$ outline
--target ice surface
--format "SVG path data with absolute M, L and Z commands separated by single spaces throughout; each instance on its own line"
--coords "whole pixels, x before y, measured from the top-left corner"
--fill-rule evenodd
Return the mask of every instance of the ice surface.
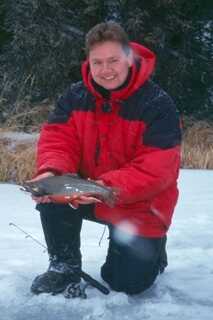
M 7 184 L 0 184 L 1 221 L 0 228 L 0 320 L 7 320 L 81 320 L 94 320 L 98 319 L 109 320 L 133 319 L 164 320 L 178 320 L 182 319 L 193 320 L 212 320 L 213 308 L 213 184 L 213 171 L 197 170 L 182 170 L 179 181 L 180 197 L 168 238 L 168 245 L 169 265 L 165 273 L 159 277 L 153 287 L 142 294 L 134 296 L 113 292 L 106 296 L 90 286 L 87 290 L 88 299 L 84 300 L 78 299 L 67 300 L 62 295 L 54 296 L 47 294 L 33 296 L 29 290 L 33 278 L 38 274 L 46 270 L 48 261 L 46 252 L 29 238 L 9 224 L 11 222 L 16 224 L 37 238 L 40 242 L 45 243 L 41 230 L 39 216 L 29 195 L 20 191 L 18 186 Z M 102 281 L 99 273 L 100 267 L 104 261 L 108 244 L 106 233 L 100 247 L 98 244 L 103 231 L 103 226 L 89 222 L 84 222 L 82 234 L 83 269 L 98 280 Z

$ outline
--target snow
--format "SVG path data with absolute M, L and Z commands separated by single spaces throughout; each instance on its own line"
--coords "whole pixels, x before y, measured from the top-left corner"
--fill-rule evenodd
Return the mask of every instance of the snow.
M 20 144 L 24 144 L 28 145 L 33 143 L 34 144 L 38 140 L 39 134 L 37 133 L 30 133 L 6 131 L 1 131 L 0 129 L 0 140 L 4 140 L 7 141 L 7 149 L 11 151 L 12 151 Z
M 38 212 L 34 208 L 34 203 L 28 195 L 19 190 L 19 186 L 8 184 L 0 184 L 1 221 L 0 228 L 0 284 L 0 320 L 23 320 L 27 319 L 36 320 L 66 320 L 71 319 L 94 320 L 98 319 L 109 320 L 127 319 L 168 320 L 190 319 L 197 320 L 212 320 L 213 306 L 213 218 L 212 214 L 213 204 L 213 195 L 212 191 L 213 171 L 197 170 L 181 170 L 180 180 L 179 178 L 180 197 L 168 238 L 168 245 L 169 265 L 164 274 L 160 275 L 153 287 L 141 294 L 133 296 L 128 296 L 122 293 L 111 292 L 107 297 L 92 287 L 87 288 L 87 299 L 66 299 L 61 295 L 53 296 L 49 294 L 44 294 L 37 296 L 32 295 L 29 289 L 32 281 L 36 275 L 45 271 L 48 263 L 47 255 L 43 248 L 28 238 L 13 226 L 8 226 L 11 222 L 33 235 L 37 239 L 44 244 Z M 104 227 L 97 224 L 85 221 L 83 226 L 82 237 L 83 269 L 102 283 L 99 272 L 101 266 L 104 261 L 108 243 L 106 232 L 100 246 L 99 243 Z
M 36 140 L 38 138 L 39 134 L 35 133 L 34 134 L 30 133 L 18 132 L 5 131 L 1 132 L 1 138 L 4 138 L 14 140 L 16 142 L 22 142 L 20 143 L 30 142 Z

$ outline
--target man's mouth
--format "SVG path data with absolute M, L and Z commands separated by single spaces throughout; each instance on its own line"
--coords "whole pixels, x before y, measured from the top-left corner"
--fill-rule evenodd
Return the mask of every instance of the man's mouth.
M 113 76 L 110 76 L 106 77 L 102 77 L 103 80 L 107 80 L 108 81 L 113 80 L 117 77 Z

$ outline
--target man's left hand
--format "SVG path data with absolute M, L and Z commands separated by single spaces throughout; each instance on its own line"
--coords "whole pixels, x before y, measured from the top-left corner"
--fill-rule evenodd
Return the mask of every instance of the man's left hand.
M 70 201 L 70 205 L 75 208 L 77 209 L 80 204 L 85 205 L 98 203 L 102 203 L 102 201 L 101 200 L 94 197 L 89 196 L 77 195 L 71 200 L 73 201 Z M 104 186 L 104 182 L 101 180 L 96 180 L 95 182 L 103 186 Z M 88 180 L 90 180 L 89 178 Z

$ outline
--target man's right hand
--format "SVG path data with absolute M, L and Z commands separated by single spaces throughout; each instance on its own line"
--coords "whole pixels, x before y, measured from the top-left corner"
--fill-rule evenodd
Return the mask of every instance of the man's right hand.
M 32 198 L 35 202 L 39 204 L 42 203 L 48 203 L 52 202 L 50 198 L 48 197 L 50 196 L 44 196 L 40 197 L 32 196 Z M 51 176 L 53 176 L 55 175 L 51 172 L 47 172 L 43 173 L 28 181 L 31 182 L 37 181 Z

